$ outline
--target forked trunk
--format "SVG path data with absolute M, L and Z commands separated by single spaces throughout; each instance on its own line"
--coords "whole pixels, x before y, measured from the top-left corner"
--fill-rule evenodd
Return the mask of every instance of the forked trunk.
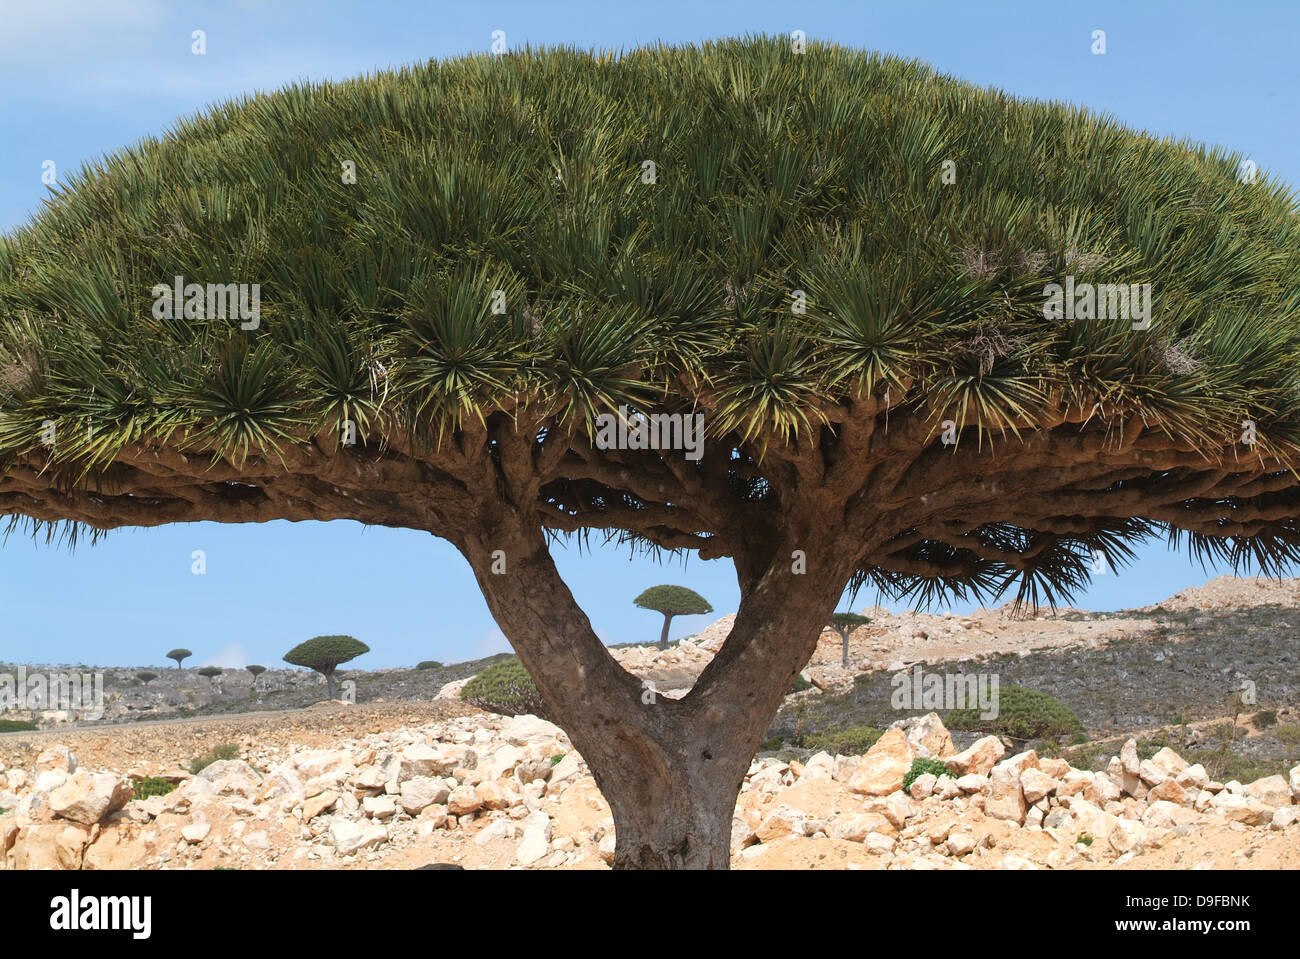
M 623 669 L 604 646 L 556 570 L 543 537 L 532 518 L 495 515 L 494 522 L 471 523 L 457 545 L 468 559 L 494 617 L 534 680 L 551 719 L 564 729 L 589 767 L 611 810 L 615 825 L 615 867 L 650 869 L 728 869 L 732 821 L 739 790 L 756 750 L 796 675 L 808 663 L 849 572 L 828 558 L 816 576 L 791 573 L 789 544 L 782 542 L 762 568 L 740 571 L 742 598 L 731 634 L 684 699 L 671 700 Z M 845 549 L 829 543 L 823 557 L 851 556 Z M 491 530 L 491 538 L 477 536 L 475 529 Z

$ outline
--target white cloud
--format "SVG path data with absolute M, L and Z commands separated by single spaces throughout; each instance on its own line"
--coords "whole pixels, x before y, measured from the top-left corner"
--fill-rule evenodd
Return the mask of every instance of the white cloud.
M 204 661 L 204 665 L 212 665 L 227 669 L 242 669 L 251 662 L 249 655 L 244 647 L 238 643 L 231 643 L 224 647 L 218 652 Z
M 512 648 L 503 633 L 498 629 L 494 629 L 476 638 L 474 642 L 473 651 L 469 658 L 478 659 L 503 652 L 513 652 Z

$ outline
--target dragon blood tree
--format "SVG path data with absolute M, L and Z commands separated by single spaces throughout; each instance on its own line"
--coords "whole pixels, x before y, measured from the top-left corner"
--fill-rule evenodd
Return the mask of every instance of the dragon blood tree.
M 658 643 L 659 649 L 666 649 L 671 622 L 674 617 L 680 615 L 702 615 L 713 611 L 713 607 L 702 596 L 686 587 L 671 585 L 660 585 L 645 590 L 633 601 L 636 606 L 661 613 L 664 618 Z
M 841 639 L 841 666 L 845 669 L 850 669 L 849 644 L 850 637 L 857 629 L 870 623 L 870 618 L 849 612 L 838 612 L 832 614 L 828 621 L 828 627 L 838 633 Z
M 472 567 L 491 611 L 612 805 L 618 867 L 725 868 L 737 790 L 769 723 L 848 585 L 921 600 L 1013 592 L 1024 603 L 1053 602 L 1085 583 L 1096 561 L 1124 562 L 1134 542 L 1155 534 L 1240 567 L 1275 572 L 1300 554 L 1300 227 L 1294 195 L 1267 176 L 1238 179 L 1238 157 L 1138 135 L 1080 109 L 1021 101 L 939 75 L 926 66 L 825 44 L 749 39 L 598 55 L 562 50 L 481 56 L 246 98 L 211 110 L 79 172 L 31 222 L 0 241 L 0 511 L 47 532 L 202 521 L 346 520 L 426 531 L 451 541 Z M 553 535 L 593 531 L 637 547 L 731 558 L 741 597 L 731 634 L 685 698 L 642 702 L 640 682 L 616 664 L 558 574 L 548 547 Z M 703 447 L 682 451 L 681 424 L 704 416 Z M 595 432 L 595 417 L 613 415 L 637 427 Z

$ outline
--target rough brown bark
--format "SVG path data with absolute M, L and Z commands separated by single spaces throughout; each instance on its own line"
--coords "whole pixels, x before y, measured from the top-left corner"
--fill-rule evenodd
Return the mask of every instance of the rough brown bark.
M 681 700 L 667 699 L 621 668 L 600 641 L 555 568 L 539 524 L 531 514 L 507 509 L 468 525 L 455 541 L 470 563 L 495 618 L 533 678 L 551 717 L 566 730 L 611 806 L 616 832 L 615 868 L 672 869 L 724 869 L 729 867 L 732 817 L 740 787 L 758 745 L 792 680 L 812 655 L 824 623 L 839 599 L 853 555 L 822 536 L 818 548 L 801 535 L 767 549 L 765 560 L 737 564 L 743 593 L 733 631 L 690 693 Z M 806 549 L 808 570 L 796 574 L 788 557 L 794 548 Z

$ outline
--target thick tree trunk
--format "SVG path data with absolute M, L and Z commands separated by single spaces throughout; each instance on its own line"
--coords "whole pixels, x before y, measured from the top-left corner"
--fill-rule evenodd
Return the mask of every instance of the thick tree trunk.
M 668 642 L 670 625 L 672 616 L 666 613 L 658 646 L 659 649 L 664 650 L 668 648 Z
M 752 758 L 793 679 L 808 662 L 851 568 L 853 552 L 824 535 L 798 537 L 797 544 L 819 543 L 816 571 L 792 573 L 789 542 L 770 549 L 764 562 L 737 565 L 743 598 L 730 635 L 688 695 L 680 701 L 664 697 L 621 668 L 598 638 L 554 566 L 544 536 L 531 515 L 498 512 L 467 523 L 456 543 L 471 565 L 491 611 L 536 684 L 550 717 L 567 732 L 611 807 L 616 833 L 615 868 L 728 869 L 731 828 L 737 796 Z
M 850 668 L 849 655 L 849 642 L 850 632 L 844 632 L 842 635 L 842 667 L 847 670 Z
M 328 694 L 328 698 L 331 702 L 337 698 L 335 676 L 334 671 L 332 670 L 323 673 L 327 681 Z

